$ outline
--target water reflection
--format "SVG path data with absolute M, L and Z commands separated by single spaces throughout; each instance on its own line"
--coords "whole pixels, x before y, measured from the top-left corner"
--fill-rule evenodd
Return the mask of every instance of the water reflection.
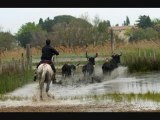
M 159 73 L 151 72 L 152 73 L 136 74 L 128 75 L 126 72 L 126 71 L 125 67 L 120 67 L 122 68 L 118 68 L 114 74 L 112 72 L 112 76 L 106 76 L 102 83 L 99 83 L 96 88 L 92 87 L 94 88 L 90 89 L 90 92 L 95 91 L 98 93 L 107 93 L 112 93 L 116 92 L 121 93 L 139 93 L 156 92 L 160 92 L 160 75 Z
M 160 74 L 158 73 L 146 73 L 148 74 L 144 74 L 138 75 L 134 74 L 134 78 L 133 76 L 128 76 L 124 78 L 118 77 L 117 78 L 110 81 L 110 83 L 104 82 L 104 86 L 108 86 L 106 85 L 112 86 L 112 92 L 127 93 L 145 93 L 149 91 L 152 92 L 160 92 Z M 105 89 L 108 87 L 102 87 Z

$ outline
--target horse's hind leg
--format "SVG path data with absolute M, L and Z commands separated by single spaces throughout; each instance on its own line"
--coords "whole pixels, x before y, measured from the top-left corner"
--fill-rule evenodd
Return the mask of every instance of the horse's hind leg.
M 51 81 L 50 80 L 47 84 L 46 89 L 46 93 L 48 97 L 54 97 L 52 96 L 48 93 Z
M 40 82 L 40 99 L 43 100 L 42 94 L 44 86 L 44 83 L 42 82 Z
M 48 93 L 49 89 L 49 87 L 51 82 L 50 80 L 47 84 L 46 89 L 46 93 Z

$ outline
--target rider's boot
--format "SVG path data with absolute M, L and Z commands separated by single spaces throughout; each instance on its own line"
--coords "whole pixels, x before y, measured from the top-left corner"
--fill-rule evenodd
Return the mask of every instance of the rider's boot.
M 33 81 L 36 81 L 37 77 L 36 70 L 34 76 Z

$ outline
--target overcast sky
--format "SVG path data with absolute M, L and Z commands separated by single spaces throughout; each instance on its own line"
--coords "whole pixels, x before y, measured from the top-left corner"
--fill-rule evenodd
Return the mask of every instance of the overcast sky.
M 21 25 L 26 23 L 29 22 L 34 22 L 37 24 L 40 18 L 46 19 L 48 16 L 51 20 L 52 19 L 56 16 L 61 15 L 71 15 L 75 17 L 79 17 L 83 14 L 88 14 L 90 22 L 92 22 L 95 16 L 100 16 L 98 17 L 102 20 L 110 20 L 111 24 L 112 25 L 113 25 L 117 24 L 122 25 L 123 21 L 126 20 L 126 16 L 128 16 L 131 24 L 132 25 L 134 24 L 140 15 L 149 15 L 151 19 L 157 18 L 160 19 L 160 8 L 0 8 L 0 26 L 3 31 L 9 31 L 13 34 L 15 34 L 21 26 Z

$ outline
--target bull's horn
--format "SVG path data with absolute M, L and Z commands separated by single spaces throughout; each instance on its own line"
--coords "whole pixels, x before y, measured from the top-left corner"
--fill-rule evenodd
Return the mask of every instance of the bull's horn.
M 86 58 L 90 58 L 89 57 L 87 53 L 87 50 L 86 52 Z
M 98 54 L 97 52 L 96 55 L 94 57 L 95 59 L 98 55 Z
M 81 65 L 80 64 L 80 62 L 75 65 L 77 66 Z

